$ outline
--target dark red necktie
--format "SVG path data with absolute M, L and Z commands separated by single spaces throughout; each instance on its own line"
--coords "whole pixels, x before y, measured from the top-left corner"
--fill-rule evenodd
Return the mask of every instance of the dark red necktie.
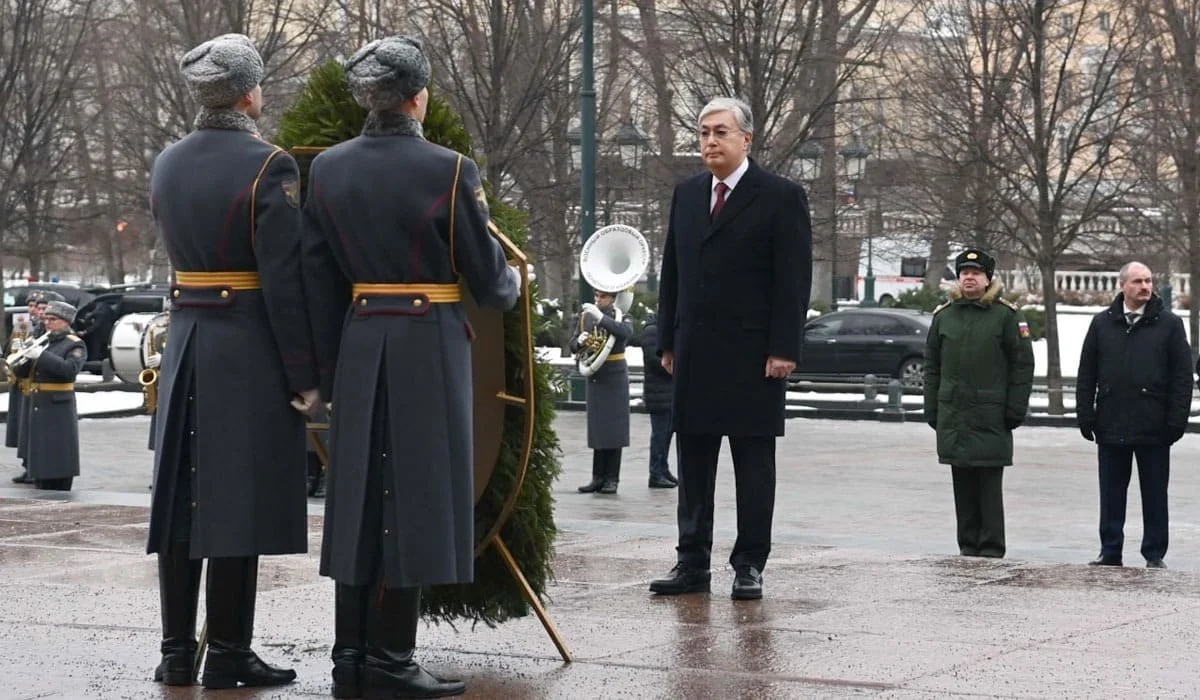
M 726 194 L 729 188 L 724 182 L 718 182 L 716 186 L 716 201 L 711 213 L 710 218 L 711 220 L 715 220 L 726 202 Z

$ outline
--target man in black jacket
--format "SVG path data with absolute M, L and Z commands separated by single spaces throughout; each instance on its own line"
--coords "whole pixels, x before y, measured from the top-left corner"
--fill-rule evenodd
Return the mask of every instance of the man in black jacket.
M 668 457 L 673 433 L 671 426 L 672 377 L 662 366 L 658 358 L 658 341 L 657 318 L 654 313 L 647 318 L 637 343 L 641 346 L 643 354 L 643 402 L 651 421 L 649 480 L 649 488 L 676 488 L 677 480 L 670 470 Z
M 1089 564 L 1121 566 L 1127 491 L 1131 475 L 1132 459 L 1136 455 L 1143 508 L 1144 533 L 1141 550 L 1149 568 L 1163 568 L 1168 542 L 1167 490 L 1169 474 L 1169 449 L 1186 431 L 1191 403 L 1193 378 L 1190 349 L 1181 319 L 1164 306 L 1161 298 L 1154 294 L 1151 270 L 1141 263 L 1130 262 L 1119 271 L 1120 292 L 1110 308 L 1094 317 L 1082 347 L 1076 390 L 1077 419 L 1083 437 L 1098 444 L 1101 554 Z

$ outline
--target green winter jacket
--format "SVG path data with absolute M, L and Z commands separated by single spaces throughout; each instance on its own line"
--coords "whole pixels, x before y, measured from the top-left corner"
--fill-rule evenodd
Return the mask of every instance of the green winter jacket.
M 1012 431 L 1025 419 L 1032 386 L 1034 361 L 1028 325 L 1017 307 L 999 296 L 1003 285 L 994 279 L 980 300 L 971 301 L 963 297 L 957 286 L 952 293 L 952 299 L 935 310 L 927 341 L 924 371 L 924 410 L 927 423 L 937 431 L 937 450 L 940 463 L 956 466 L 990 467 L 1011 465 L 1013 454 Z

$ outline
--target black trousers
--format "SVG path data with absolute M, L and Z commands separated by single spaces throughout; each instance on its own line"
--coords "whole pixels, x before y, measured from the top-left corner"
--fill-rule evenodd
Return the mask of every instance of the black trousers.
M 957 539 L 961 554 L 969 556 L 1004 557 L 1006 550 L 1002 482 L 1004 467 L 963 467 L 951 466 L 957 524 Z
M 737 511 L 737 536 L 729 562 L 735 568 L 752 566 L 762 572 L 770 552 L 776 478 L 775 455 L 775 436 L 729 436 L 729 442 L 734 464 Z M 676 436 L 679 474 L 677 519 L 679 534 L 677 557 L 679 563 L 688 567 L 706 569 L 710 568 L 713 533 L 715 482 L 722 435 L 680 434 Z
M 1170 466 L 1169 446 L 1161 445 L 1121 446 L 1100 444 L 1098 448 L 1100 499 L 1100 534 L 1102 554 L 1121 557 L 1123 549 L 1128 487 L 1131 477 L 1133 459 L 1136 455 L 1143 514 L 1143 538 L 1140 552 L 1147 560 L 1164 558 L 1168 547 L 1168 503 L 1167 496 Z

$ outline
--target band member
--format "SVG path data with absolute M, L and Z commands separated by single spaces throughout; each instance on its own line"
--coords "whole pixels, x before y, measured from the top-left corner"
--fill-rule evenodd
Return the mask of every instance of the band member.
M 784 434 L 786 381 L 800 356 L 802 323 L 808 306 L 812 264 L 811 227 L 806 194 L 801 186 L 761 168 L 748 157 L 754 129 L 750 108 L 740 100 L 718 97 L 703 108 L 698 118 L 699 144 L 708 172 L 687 179 L 675 188 L 662 263 L 658 325 L 663 367 L 674 374 L 673 418 L 679 457 L 677 564 L 667 576 L 651 583 L 652 592 L 669 595 L 709 590 L 715 477 L 722 438 L 728 435 L 735 473 L 738 535 L 729 560 L 736 573 L 730 596 L 738 600 L 762 597 L 762 572 L 770 552 L 775 489 L 775 438 Z
M 23 453 L 20 441 L 20 435 L 23 423 L 22 414 L 24 403 L 24 392 L 25 380 L 11 374 L 9 375 L 8 408 L 5 432 L 5 446 L 19 449 L 19 458 Z M 16 322 L 6 352 L 6 356 L 22 349 L 32 338 L 33 301 L 26 299 L 30 310 L 27 317 Z M 23 473 L 11 479 L 14 484 L 30 483 L 27 469 L 23 469 Z M 40 293 L 30 291 L 30 297 Z M 22 457 L 22 466 L 25 467 L 25 461 Z
M 9 424 L 13 429 L 16 442 L 17 455 L 26 471 L 12 479 L 13 483 L 24 484 L 32 484 L 33 480 L 29 475 L 28 466 L 29 412 L 25 410 L 29 402 L 29 379 L 22 379 L 18 401 L 17 419 Z M 27 295 L 26 301 L 30 316 L 31 329 L 24 342 L 28 345 L 46 333 L 43 316 L 49 296 L 52 294 L 62 300 L 56 293 L 31 290 Z M 6 427 L 6 441 L 8 436 Z
M 293 681 L 295 672 L 266 665 L 251 649 L 259 555 L 305 553 L 307 546 L 303 415 L 316 399 L 317 378 L 300 273 L 300 224 L 297 165 L 290 155 L 260 138 L 255 122 L 262 110 L 263 61 L 246 36 L 229 34 L 207 41 L 183 55 L 180 70 L 200 108 L 193 133 L 162 151 L 153 166 L 150 187 L 152 212 L 176 277 L 171 289 L 170 336 L 160 366 L 156 451 L 148 552 L 158 555 L 163 630 L 162 661 L 155 676 L 171 686 L 194 683 L 195 617 L 202 559 L 209 558 L 207 592 L 208 650 L 202 681 L 206 688 L 279 685 Z
M 322 395 L 333 399 L 331 432 L 332 468 L 328 475 L 321 573 L 337 582 L 332 694 L 336 697 L 440 697 L 464 693 L 464 683 L 430 675 L 414 658 L 422 586 L 472 582 L 475 541 L 472 437 L 472 331 L 460 300 L 460 277 L 480 306 L 509 310 L 519 296 L 518 276 L 487 229 L 489 214 L 476 163 L 424 139 L 422 127 L 429 97 L 430 64 L 417 39 L 390 37 L 368 43 L 347 61 L 346 72 L 355 100 L 370 111 L 361 135 L 319 154 L 311 164 L 305 207 L 305 278 L 322 376 Z
M 44 311 L 44 326 L 49 339 L 46 344 L 33 347 L 27 356 L 27 360 L 16 367 L 13 372 L 27 380 L 28 397 L 26 406 L 28 439 L 27 448 L 29 477 L 39 489 L 69 491 L 80 470 L 78 426 L 74 382 L 86 359 L 86 347 L 81 338 L 69 332 L 77 310 L 66 302 L 52 301 Z
M 627 317 L 620 322 L 615 321 L 614 294 L 598 291 L 594 293 L 595 304 L 584 304 L 580 315 L 578 336 L 571 341 L 571 351 L 576 352 L 599 327 L 614 336 L 615 342 L 603 366 L 587 378 L 587 433 L 588 447 L 593 450 L 592 480 L 577 489 L 582 493 L 615 494 L 618 489 L 622 449 L 630 443 L 629 384 L 628 368 L 624 354 L 626 345 L 632 335 L 632 329 Z

